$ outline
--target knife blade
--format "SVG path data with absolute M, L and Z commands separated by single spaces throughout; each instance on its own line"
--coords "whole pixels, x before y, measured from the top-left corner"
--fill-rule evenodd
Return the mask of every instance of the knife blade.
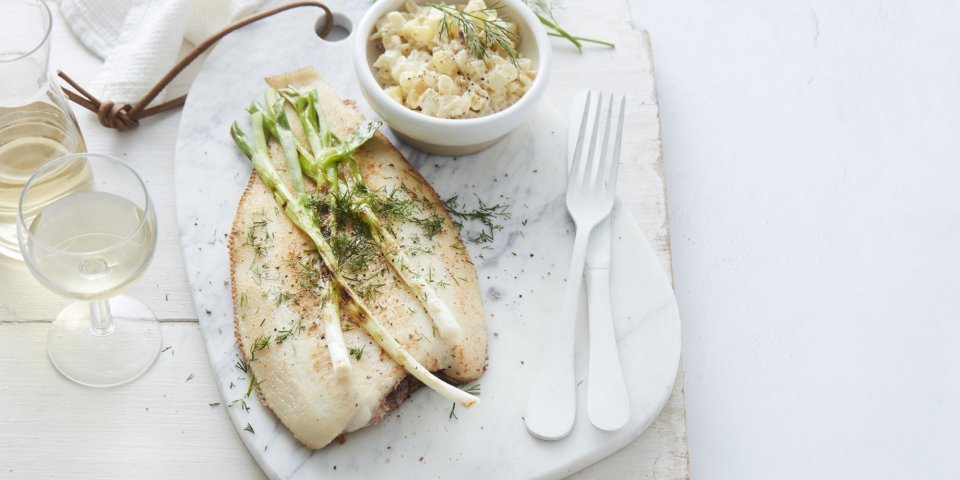
M 629 420 L 630 406 L 619 358 L 614 327 L 610 294 L 611 234 L 611 214 L 593 229 L 588 242 L 584 272 L 587 294 L 589 326 L 589 361 L 587 383 L 587 407 L 589 420 L 598 429 L 612 431 L 622 428 Z M 589 90 L 581 90 L 574 98 L 570 111 L 569 132 L 578 132 Z M 567 170 L 572 166 L 577 135 L 568 135 Z M 587 129 L 592 129 L 594 119 L 598 116 L 592 114 L 586 115 Z M 620 205 L 616 202 L 614 210 Z

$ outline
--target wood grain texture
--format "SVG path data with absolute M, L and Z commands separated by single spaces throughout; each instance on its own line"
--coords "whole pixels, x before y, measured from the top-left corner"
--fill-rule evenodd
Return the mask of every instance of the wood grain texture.
M 4 324 L 0 329 L 0 363 L 3 373 L 0 385 L 0 474 L 0 478 L 258 478 L 263 475 L 238 438 L 217 392 L 197 324 L 193 322 L 171 322 L 163 325 L 164 345 L 172 347 L 161 354 L 155 366 L 140 379 L 128 385 L 106 390 L 83 387 L 66 380 L 54 369 L 45 356 L 47 325 L 42 323 Z
M 262 474 L 246 451 L 221 407 L 207 406 L 220 401 L 202 343 L 181 254 L 176 223 L 172 163 L 179 113 L 167 113 L 145 120 L 138 130 L 120 133 L 100 127 L 90 112 L 75 110 L 90 151 L 113 154 L 127 161 L 144 176 L 157 208 L 160 235 L 155 259 L 143 279 L 128 293 L 145 301 L 164 322 L 165 345 L 173 346 L 144 377 L 130 385 L 110 390 L 86 389 L 66 381 L 49 364 L 45 351 L 46 321 L 68 302 L 40 287 L 21 264 L 0 260 L 0 411 L 0 477 L 37 478 L 262 478 Z M 621 198 L 636 219 L 671 279 L 670 241 L 658 111 L 649 36 L 632 28 L 627 3 L 619 0 L 600 17 L 588 2 L 571 2 L 557 14 L 562 25 L 576 25 L 573 33 L 616 41 L 615 51 L 589 45 L 582 55 L 561 40 L 554 40 L 554 68 L 547 97 L 564 118 L 574 92 L 586 87 L 627 93 L 628 103 L 619 190 Z M 637 440 L 609 458 L 578 473 L 574 478 L 689 479 L 682 372 L 670 399 L 656 423 Z M 66 70 L 82 84 L 89 85 L 101 63 L 72 37 L 54 8 L 52 67 Z

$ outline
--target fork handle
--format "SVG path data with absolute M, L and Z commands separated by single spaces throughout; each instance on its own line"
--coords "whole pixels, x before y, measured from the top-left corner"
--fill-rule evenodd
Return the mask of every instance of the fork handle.
M 589 362 L 587 382 L 587 408 L 589 421 L 597 428 L 608 431 L 618 430 L 627 423 L 630 413 L 630 406 L 619 357 L 613 321 L 610 295 L 609 268 L 587 268 L 586 275 L 588 306 L 589 344 Z
M 582 228 L 578 226 L 575 239 L 565 293 L 562 302 L 559 321 L 554 324 L 554 336 L 541 370 L 528 399 L 524 420 L 528 431 L 534 436 L 544 440 L 558 440 L 567 436 L 573 428 L 576 412 L 576 394 L 574 364 L 574 335 L 587 242 L 591 228 Z

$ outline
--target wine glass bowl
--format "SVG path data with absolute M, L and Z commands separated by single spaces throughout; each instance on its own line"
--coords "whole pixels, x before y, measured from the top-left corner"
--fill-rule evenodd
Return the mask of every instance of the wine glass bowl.
M 155 248 L 157 234 L 156 215 L 145 184 L 135 171 L 119 160 L 104 155 L 90 154 L 75 154 L 61 157 L 46 164 L 35 172 L 26 183 L 20 197 L 17 220 L 18 242 L 26 265 L 39 282 L 56 293 L 83 301 L 70 305 L 56 316 L 48 335 L 48 353 L 55 367 L 72 380 L 90 386 L 112 386 L 128 382 L 145 372 L 154 362 L 161 346 L 161 335 L 155 315 L 142 303 L 129 297 L 114 297 L 137 281 L 148 267 Z M 65 195 L 49 197 L 49 179 L 72 175 L 90 179 L 84 188 Z

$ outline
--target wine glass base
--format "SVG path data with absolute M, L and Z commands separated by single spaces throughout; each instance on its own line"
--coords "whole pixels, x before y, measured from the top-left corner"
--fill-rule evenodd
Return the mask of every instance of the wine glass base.
M 113 332 L 107 335 L 96 335 L 91 328 L 90 303 L 86 302 L 73 303 L 60 312 L 52 324 L 48 334 L 47 352 L 53 365 L 67 378 L 77 383 L 94 387 L 109 387 L 124 384 L 138 378 L 152 366 L 160 352 L 162 341 L 159 323 L 151 310 L 141 302 L 125 295 L 109 298 L 109 303 L 115 325 Z

